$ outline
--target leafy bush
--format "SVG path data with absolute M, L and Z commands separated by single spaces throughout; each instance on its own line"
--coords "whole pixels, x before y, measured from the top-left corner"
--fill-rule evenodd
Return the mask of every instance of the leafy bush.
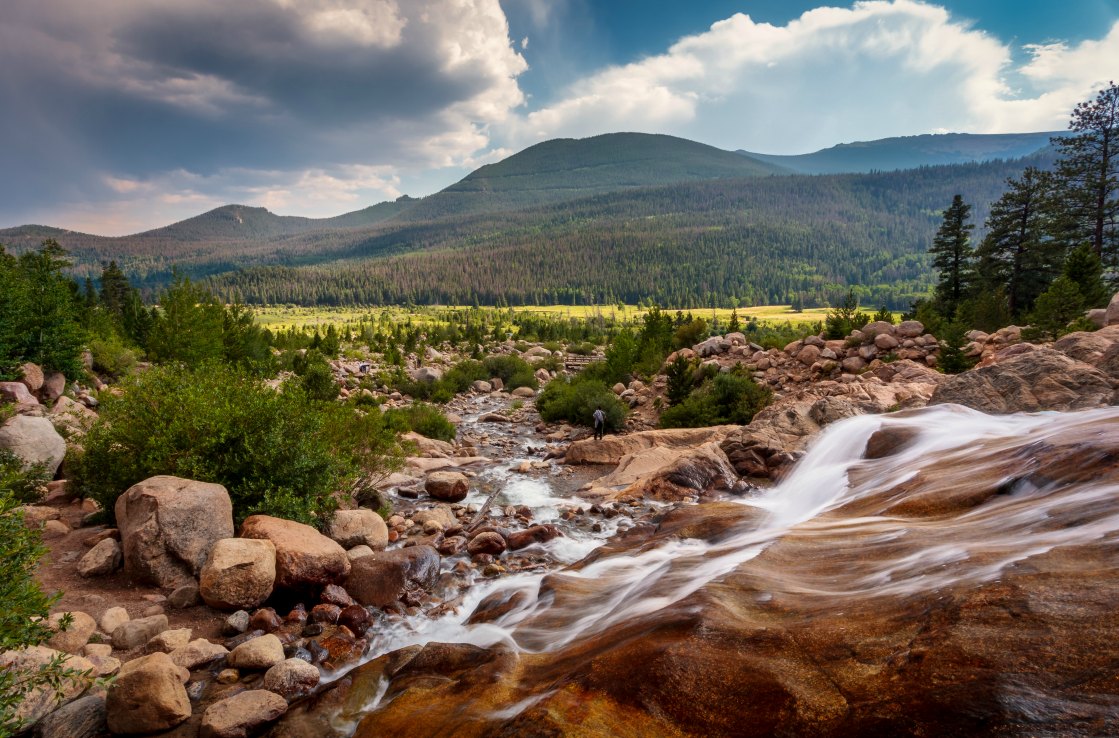
M 336 508 L 333 494 L 365 473 L 374 473 L 394 464 L 393 436 L 379 411 L 357 413 L 351 406 L 313 401 L 293 382 L 278 391 L 269 388 L 247 374 L 222 365 L 206 364 L 194 371 L 178 365 L 155 367 L 122 383 L 123 396 L 105 398 L 99 418 L 85 438 L 83 454 L 78 458 L 72 479 L 79 493 L 97 500 L 111 517 L 117 497 L 130 486 L 153 475 L 166 474 L 223 484 L 229 490 L 237 520 L 258 512 L 316 524 Z
M 444 375 L 441 381 L 452 389 L 452 393 L 457 394 L 469 390 L 474 381 L 487 381 L 491 377 L 485 365 L 479 361 L 469 359 L 460 362 L 449 369 Z
M 859 311 L 859 304 L 858 299 L 853 290 L 848 292 L 843 302 L 828 312 L 825 321 L 827 339 L 842 339 L 847 337 L 853 330 L 861 328 L 870 322 L 870 317 L 867 313 Z
M 7 449 L 0 449 L 0 491 L 4 491 L 17 501 L 23 503 L 33 502 L 40 499 L 43 487 L 50 479 L 45 464 L 36 464 L 26 467 L 22 459 Z
M 422 403 L 414 403 L 403 408 L 394 408 L 385 412 L 385 420 L 392 429 L 401 432 L 413 431 L 426 437 L 449 442 L 454 440 L 457 429 L 438 408 Z
M 511 390 L 522 387 L 538 388 L 540 382 L 535 378 L 533 367 L 519 357 L 510 355 L 488 356 L 483 363 L 490 377 L 498 377 L 502 380 L 506 390 Z
M 543 419 L 550 422 L 563 420 L 580 425 L 592 426 L 594 409 L 601 408 L 606 416 L 605 425 L 607 431 L 617 431 L 622 429 L 629 409 L 603 382 L 596 380 L 557 378 L 546 385 L 536 400 L 536 407 Z
M 95 371 L 114 377 L 120 377 L 130 372 L 135 366 L 137 359 L 135 352 L 129 348 L 117 337 L 115 335 L 105 338 L 92 340 L 89 345 L 93 360 L 93 367 Z
M 660 424 L 663 428 L 686 427 L 703 427 L 728 424 L 744 425 L 750 422 L 756 413 L 768 405 L 772 398 L 770 390 L 755 383 L 749 375 L 737 372 L 719 374 L 696 389 L 681 403 L 669 408 L 661 415 Z

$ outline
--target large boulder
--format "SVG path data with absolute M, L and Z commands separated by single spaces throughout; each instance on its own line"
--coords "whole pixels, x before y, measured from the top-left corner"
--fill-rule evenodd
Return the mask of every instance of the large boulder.
M 48 418 L 24 415 L 15 415 L 0 426 L 0 448 L 11 452 L 23 461 L 25 468 L 37 464 L 45 465 L 47 473 L 52 477 L 56 474 L 66 454 L 66 443 Z
M 109 689 L 106 702 L 108 728 L 115 734 L 138 735 L 169 730 L 188 719 L 192 712 L 190 701 L 183 683 L 182 673 L 166 653 L 158 652 L 125 663 Z
M 432 498 L 446 502 L 459 502 L 467 496 L 469 488 L 469 479 L 463 474 L 458 472 L 442 471 L 433 471 L 427 475 L 425 482 L 425 490 Z
M 346 590 L 362 605 L 381 607 L 397 601 L 410 590 L 429 590 L 438 580 L 441 559 L 436 549 L 426 545 L 418 545 L 410 547 L 379 552 L 356 559 L 345 585 Z
M 51 405 L 62 396 L 65 390 L 66 382 L 65 376 L 60 372 L 55 371 L 45 375 L 43 384 L 38 393 L 41 400 L 47 405 Z
M 350 563 L 345 551 L 341 546 L 309 526 L 299 523 L 263 515 L 254 515 L 245 520 L 241 533 L 244 538 L 270 540 L 276 547 L 276 584 L 281 587 L 295 590 L 318 589 L 328 584 L 341 582 L 350 571 Z
M 1114 391 L 1110 379 L 1098 369 L 1050 348 L 1034 348 L 998 363 L 970 370 L 945 379 L 937 388 L 929 401 L 930 405 L 950 403 L 959 404 L 992 414 L 1050 410 L 1063 411 L 1102 407 L 1112 404 Z
M 624 456 L 649 448 L 693 448 L 712 441 L 721 441 L 731 434 L 741 429 L 741 426 L 728 425 L 700 428 L 657 430 L 645 431 L 623 435 L 608 436 L 600 440 L 588 439 L 572 442 L 566 451 L 565 462 L 571 464 L 619 464 Z
M 242 538 L 228 538 L 215 542 L 208 559 L 202 569 L 199 581 L 199 594 L 208 605 L 220 609 L 251 609 L 260 605 L 271 595 L 276 578 L 276 547 L 271 541 Z
M 1119 293 L 1116 293 L 1111 299 L 1106 309 L 1105 320 L 1105 326 L 1119 325 Z
M 344 548 L 349 549 L 359 545 L 366 545 L 375 550 L 382 550 L 388 545 L 388 528 L 383 518 L 375 511 L 363 508 L 351 510 L 339 510 L 334 513 L 326 531 L 326 535 Z
M 39 738 L 99 738 L 106 733 L 106 709 L 104 696 L 91 694 L 83 697 L 61 707 L 43 718 L 37 725 L 36 732 Z
M 288 705 L 284 698 L 270 691 L 257 689 L 243 692 L 216 702 L 209 706 L 203 714 L 199 736 L 203 738 L 245 738 L 249 735 L 255 735 L 259 728 L 277 719 L 286 712 Z
M 38 400 L 28 389 L 25 384 L 18 382 L 0 382 L 0 401 L 30 406 L 37 406 L 40 404 Z
M 43 386 L 45 379 L 44 373 L 39 365 L 29 362 L 24 364 L 20 368 L 20 382 L 32 393 L 38 393 Z
M 73 677 L 62 680 L 57 690 L 48 685 L 40 685 L 22 695 L 12 714 L 13 718 L 24 723 L 25 727 L 31 727 L 42 718 L 61 705 L 65 705 L 83 694 L 90 685 L 90 680 L 85 677 Z M 32 646 L 19 650 L 0 653 L 0 669 L 18 680 L 36 673 L 54 660 L 61 659 L 64 668 L 80 672 L 93 671 L 94 665 L 85 658 L 66 654 L 44 646 Z
M 443 375 L 442 370 L 435 367 L 421 367 L 413 372 L 412 376 L 415 381 L 427 384 L 431 384 L 441 380 Z
M 710 442 L 694 448 L 674 448 L 668 447 L 644 449 L 623 457 L 615 471 L 591 483 L 590 496 L 613 499 L 648 498 L 666 501 L 677 501 L 689 496 L 700 495 L 715 490 L 731 489 L 739 477 L 718 442 Z
M 234 534 L 231 499 L 223 486 L 170 476 L 155 476 L 134 485 L 116 500 L 115 514 L 122 541 L 125 571 L 140 581 L 171 588 L 192 580 L 198 575 L 214 544 L 219 540 L 230 537 Z

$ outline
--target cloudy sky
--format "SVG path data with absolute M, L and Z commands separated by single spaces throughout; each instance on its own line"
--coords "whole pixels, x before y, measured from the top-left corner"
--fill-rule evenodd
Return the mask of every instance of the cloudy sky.
M 829 5 L 787 0 L 159 0 L 5 0 L 0 44 L 0 227 L 35 222 L 109 235 L 139 232 L 233 202 L 264 206 L 277 213 L 323 217 L 404 195 L 428 195 L 477 167 L 549 138 L 627 131 L 670 133 L 729 149 L 796 154 L 850 141 L 942 131 L 989 133 L 1064 129 L 1071 106 L 1119 75 L 1119 0 L 873 0 Z

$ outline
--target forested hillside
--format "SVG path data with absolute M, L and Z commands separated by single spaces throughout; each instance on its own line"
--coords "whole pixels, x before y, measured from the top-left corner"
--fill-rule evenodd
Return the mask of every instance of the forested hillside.
M 927 252 L 943 209 L 957 192 L 976 203 L 976 219 L 986 218 L 986 206 L 1003 192 L 1005 179 L 1022 171 L 1024 161 L 927 168 L 869 175 L 785 176 L 686 183 L 590 197 L 568 203 L 492 216 L 447 219 L 381 234 L 355 244 L 335 248 L 321 264 L 299 268 L 279 266 L 245 270 L 213 278 L 211 286 L 222 295 L 250 302 L 321 304 L 376 303 L 602 303 L 648 299 L 675 306 L 784 303 L 825 304 L 858 284 L 866 300 L 902 308 L 931 286 Z

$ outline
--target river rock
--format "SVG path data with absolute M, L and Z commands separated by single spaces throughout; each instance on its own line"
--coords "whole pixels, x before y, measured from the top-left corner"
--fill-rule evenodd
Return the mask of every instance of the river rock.
M 140 581 L 171 588 L 190 581 L 197 576 L 216 541 L 233 536 L 232 504 L 224 486 L 169 476 L 155 476 L 132 486 L 116 500 L 115 514 L 122 541 L 125 571 Z
M 181 628 L 179 629 L 168 629 L 158 634 L 147 642 L 145 649 L 148 653 L 159 652 L 170 653 L 180 648 L 184 648 L 191 642 L 192 630 L 189 628 Z
M 57 472 L 66 454 L 66 443 L 48 418 L 25 415 L 15 415 L 4 422 L 0 429 L 0 449 L 8 450 L 23 461 L 24 469 L 36 464 L 43 464 L 49 477 L 53 477 Z
M 49 617 L 48 624 L 56 632 L 47 643 L 50 648 L 72 654 L 79 654 L 97 628 L 97 624 L 93 617 L 80 611 L 54 613 Z M 72 620 L 66 630 L 60 630 L 61 623 L 68 614 Z
M 11 717 L 30 727 L 59 706 L 67 704 L 82 694 L 90 685 L 89 679 L 81 677 L 63 679 L 57 691 L 47 685 L 38 686 L 23 695 L 21 700 L 12 708 Z M 82 657 L 67 654 L 42 646 L 30 646 L 19 650 L 0 653 L 0 669 L 18 678 L 22 673 L 33 674 L 56 659 L 63 659 L 63 667 L 81 672 L 94 669 L 93 663 Z
M 199 734 L 200 738 L 244 738 L 251 734 L 255 735 L 258 728 L 271 722 L 288 711 L 288 703 L 279 694 L 262 689 L 253 689 L 224 699 L 209 706 L 202 715 L 202 726 Z
M 338 624 L 347 628 L 353 633 L 359 636 L 364 635 L 369 628 L 373 625 L 373 617 L 369 610 L 362 606 L 357 604 L 353 604 L 343 608 L 339 615 L 337 622 Z
M 469 480 L 465 475 L 457 472 L 435 471 L 428 474 L 425 481 L 425 490 L 432 498 L 447 502 L 459 502 L 467 497 L 469 486 Z
M 537 392 L 530 387 L 522 386 L 514 389 L 510 392 L 511 396 L 523 399 L 529 399 L 535 397 L 536 393 Z M 497 417 L 503 420 L 498 420 L 494 419 L 492 422 L 510 422 L 511 419 L 505 416 L 498 415 Z
M 718 442 L 710 442 L 695 448 L 648 448 L 623 457 L 614 472 L 591 483 L 591 489 L 587 496 L 621 499 L 646 497 L 667 501 L 673 501 L 719 489 L 730 490 L 738 479 L 734 468 Z
M 535 525 L 523 530 L 510 533 L 506 538 L 507 545 L 509 550 L 518 550 L 537 543 L 545 543 L 563 535 L 555 525 L 547 524 L 545 525 Z
M 205 639 L 200 638 L 191 641 L 185 645 L 172 651 L 169 656 L 177 666 L 188 670 L 192 670 L 226 657 L 229 653 L 228 649 L 219 644 L 215 644 Z
M 445 505 L 439 504 L 430 509 L 418 510 L 411 514 L 411 518 L 414 523 L 422 527 L 431 522 L 437 523 L 444 532 L 460 524 L 449 505 Z
M 939 385 L 929 401 L 930 405 L 949 403 L 959 404 L 993 414 L 1050 410 L 1064 411 L 1106 406 L 1112 404 L 1113 392 L 1110 379 L 1096 368 L 1049 348 L 1036 348 L 996 364 L 976 368 L 947 378 Z
M 210 607 L 232 610 L 256 608 L 271 595 L 276 578 L 276 546 L 268 539 L 227 538 L 215 542 L 209 557 L 202 569 L 199 584 L 199 594 Z
M 401 440 L 410 442 L 416 445 L 421 454 L 429 456 L 450 457 L 454 455 L 454 446 L 448 442 L 429 438 L 413 431 L 410 431 L 401 435 Z
M 168 595 L 167 603 L 172 608 L 181 610 L 196 606 L 201 602 L 200 596 L 199 587 L 196 583 L 191 582 L 179 586 Z
M 108 727 L 114 734 L 135 735 L 167 730 L 187 720 L 192 711 L 180 670 L 166 653 L 156 653 L 125 663 L 108 691 L 106 706 Z
M 485 531 L 477 535 L 470 539 L 467 546 L 467 550 L 472 556 L 476 556 L 484 554 L 494 556 L 498 556 L 506 550 L 507 544 L 503 536 L 496 532 L 492 531 Z
M 427 384 L 431 384 L 441 380 L 443 375 L 442 370 L 435 367 L 421 367 L 413 372 L 412 376 L 415 381 Z
M 123 561 L 123 556 L 120 543 L 112 538 L 106 538 L 98 543 L 81 557 L 77 565 L 77 572 L 84 577 L 92 577 L 108 575 L 119 569 Z
M 347 549 L 360 545 L 366 545 L 375 550 L 382 550 L 388 545 L 388 530 L 384 519 L 373 510 L 361 508 L 352 510 L 339 510 L 334 513 L 326 532 L 329 537 Z
M 483 380 L 475 380 L 471 385 L 471 389 L 476 392 L 483 393 L 489 393 L 493 391 L 493 387 L 491 383 Z
M 320 679 L 320 673 L 317 667 L 301 659 L 295 658 L 289 658 L 271 667 L 264 675 L 263 688 L 280 695 L 289 701 L 308 695 L 317 687 Z
M 262 515 L 255 515 L 247 518 L 242 528 L 242 536 L 246 538 L 270 540 L 276 547 L 276 585 L 289 589 L 317 589 L 327 584 L 342 581 L 350 571 L 350 563 L 344 548 L 309 526 L 299 523 Z
M 59 371 L 50 372 L 45 375 L 42 387 L 39 389 L 38 394 L 42 402 L 50 406 L 63 395 L 66 385 L 66 377 Z
M 106 732 L 106 701 L 103 695 L 87 695 L 59 708 L 40 720 L 36 729 L 37 738 L 99 738 Z
M 160 614 L 123 622 L 114 629 L 111 635 L 114 648 L 122 650 L 130 650 L 144 645 L 154 637 L 168 628 L 168 619 L 166 615 Z
M 381 607 L 394 603 L 411 588 L 427 590 L 434 586 L 438 578 L 441 559 L 437 551 L 429 545 L 417 545 L 411 547 L 380 552 L 356 560 L 344 587 L 360 604 Z
M 732 433 L 741 430 L 741 426 L 728 425 L 698 428 L 643 431 L 622 436 L 612 435 L 597 441 L 592 438 L 573 442 L 567 448 L 565 460 L 569 464 L 605 464 L 616 465 L 620 463 L 623 457 L 648 448 L 694 448 L 712 441 L 721 441 Z
M 31 406 L 37 406 L 40 404 L 38 400 L 28 389 L 25 384 L 18 382 L 0 382 L 0 401 L 22 405 Z
M 240 669 L 265 670 L 283 661 L 285 657 L 282 643 L 276 635 L 269 633 L 252 639 L 239 645 L 230 652 L 227 658 L 229 666 Z

